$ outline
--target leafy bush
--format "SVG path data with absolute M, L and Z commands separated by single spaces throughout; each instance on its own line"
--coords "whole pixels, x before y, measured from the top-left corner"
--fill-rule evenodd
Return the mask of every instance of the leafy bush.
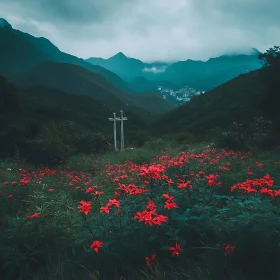
M 184 132 L 180 133 L 177 133 L 172 135 L 171 138 L 173 140 L 179 144 L 190 144 L 194 143 L 196 139 L 195 138 L 193 134 L 189 132 Z
M 62 162 L 66 162 L 70 155 L 77 153 L 98 153 L 108 151 L 111 147 L 112 138 L 101 133 L 97 133 L 91 132 L 87 129 L 71 121 L 65 121 L 63 122 L 50 122 L 39 136 L 34 139 L 28 140 L 27 143 L 28 149 L 26 148 L 25 152 L 29 155 L 31 160 L 38 163 L 51 164 Z
M 227 147 L 228 148 L 237 150 L 258 148 L 266 146 L 270 147 L 266 145 L 269 144 L 271 136 L 268 135 L 275 130 L 271 130 L 271 126 L 272 122 L 267 120 L 260 116 L 261 117 L 255 117 L 253 123 L 240 123 L 234 122 L 232 126 L 226 131 L 222 132 L 221 136 L 216 138 L 216 147 L 221 148 Z
M 138 147 L 142 147 L 145 143 L 146 142 L 150 139 L 150 135 L 147 133 L 143 131 L 130 131 L 125 134 L 126 141 L 126 146 Z

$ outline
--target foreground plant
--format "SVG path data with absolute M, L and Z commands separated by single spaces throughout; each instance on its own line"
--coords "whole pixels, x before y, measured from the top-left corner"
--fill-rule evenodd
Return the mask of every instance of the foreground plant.
M 181 153 L 176 156 L 160 155 L 148 164 L 138 164 L 128 161 L 123 164 L 108 164 L 98 179 L 85 172 L 77 172 L 62 168 L 55 170 L 43 167 L 36 171 L 23 170 L 19 172 L 20 178 L 16 181 L 7 177 L 3 179 L 2 193 L 0 197 L 7 207 L 22 200 L 10 190 L 19 191 L 28 190 L 33 198 L 22 202 L 24 206 L 19 213 L 27 222 L 18 221 L 12 217 L 14 224 L 8 225 L 6 229 L 20 228 L 19 239 L 22 235 L 30 236 L 34 234 L 45 236 L 46 231 L 55 233 L 74 248 L 73 259 L 78 258 L 82 263 L 101 271 L 105 275 L 115 269 L 128 274 L 144 265 L 151 267 L 157 264 L 163 265 L 177 264 L 205 258 L 223 260 L 226 269 L 232 269 L 227 260 L 240 264 L 244 263 L 244 256 L 250 257 L 258 247 L 246 245 L 251 242 L 269 244 L 271 254 L 278 254 L 277 242 L 280 242 L 279 207 L 280 190 L 275 187 L 279 179 L 278 172 L 279 164 L 268 165 L 254 159 L 252 153 L 238 152 L 225 150 L 207 149 L 200 153 Z M 48 183 L 52 178 L 56 178 L 58 184 Z M 247 239 L 252 235 L 256 240 Z M 8 232 L 3 238 L 7 240 Z M 42 244 L 47 243 L 42 239 Z

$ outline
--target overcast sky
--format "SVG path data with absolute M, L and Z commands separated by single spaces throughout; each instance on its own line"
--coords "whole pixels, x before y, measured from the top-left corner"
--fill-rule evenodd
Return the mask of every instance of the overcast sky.
M 36 36 L 46 37 L 63 51 L 83 58 L 94 57 L 100 57 L 107 58 L 121 51 L 128 56 L 138 58 L 144 61 L 153 61 L 157 60 L 168 61 L 192 59 L 200 59 L 204 60 L 230 52 L 238 52 L 254 47 L 262 51 L 275 45 L 280 45 L 280 0 L 0 0 L 0 16 L 9 21 L 13 27 Z

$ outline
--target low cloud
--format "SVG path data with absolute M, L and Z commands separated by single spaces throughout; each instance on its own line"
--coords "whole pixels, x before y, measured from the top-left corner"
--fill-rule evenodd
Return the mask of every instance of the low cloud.
M 165 72 L 165 71 L 167 67 L 168 66 L 164 66 L 162 67 L 155 67 L 147 68 L 147 67 L 142 70 L 144 72 L 151 72 L 156 74 L 159 73 Z

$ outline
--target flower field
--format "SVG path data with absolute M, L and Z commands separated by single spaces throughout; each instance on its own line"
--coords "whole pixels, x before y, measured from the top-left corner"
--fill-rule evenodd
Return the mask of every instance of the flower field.
M 0 168 L 0 275 L 5 279 L 134 279 L 176 279 L 209 280 L 230 279 L 234 280 L 261 279 L 280 279 L 279 261 L 280 257 L 280 163 L 276 158 L 280 153 L 276 150 L 268 152 L 239 152 L 221 149 L 211 148 L 196 152 L 181 152 L 174 154 L 164 153 L 146 163 L 138 163 L 132 159 L 116 164 L 97 162 L 93 173 L 91 168 L 84 170 L 74 170 L 69 166 L 60 166 L 53 168 L 45 166 L 29 167 L 12 164 Z

